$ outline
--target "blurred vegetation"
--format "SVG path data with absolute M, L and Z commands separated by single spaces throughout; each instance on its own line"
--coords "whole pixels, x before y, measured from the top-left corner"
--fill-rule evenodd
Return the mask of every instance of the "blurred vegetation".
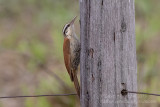
M 66 71 L 63 62 L 62 49 L 63 37 L 61 32 L 64 24 L 74 17 L 74 16 L 79 14 L 79 0 L 0 0 L 0 60 L 0 87 L 1 85 L 0 94 L 3 95 L 21 95 L 44 94 L 67 93 L 75 91 L 68 75 L 66 75 Z M 159 93 L 160 85 L 159 86 L 160 77 L 159 79 L 160 73 L 160 50 L 159 46 L 160 42 L 160 16 L 159 12 L 160 8 L 160 0 L 135 0 L 136 14 L 136 36 L 137 50 L 138 72 L 138 85 L 139 91 Z M 59 97 L 29 98 L 17 100 L 4 100 L 0 102 L 0 107 L 79 107 L 79 102 L 75 96 L 68 97 Z M 141 107 L 145 106 L 150 107 L 160 107 L 160 98 L 156 97 L 149 97 L 139 96 L 139 106 Z M 57 78 L 52 78 L 53 75 L 58 76 L 62 81 Z M 55 74 L 52 75 L 48 74 L 48 72 L 54 72 Z M 142 103 L 145 101 L 152 102 L 150 103 Z M 76 26 L 78 29 L 78 20 Z
M 159 85 L 160 77 L 159 79 L 160 73 L 160 47 L 159 49 L 160 41 L 160 20 L 159 22 L 160 16 L 159 12 L 160 8 L 160 1 L 158 0 L 137 0 L 135 1 L 136 9 L 136 37 L 137 51 L 138 71 L 138 87 L 139 91 L 149 92 L 154 93 L 160 93 L 159 88 L 160 90 L 160 83 Z M 145 106 L 146 107 L 159 107 L 160 105 L 160 98 L 156 97 L 146 96 L 140 96 L 140 94 L 138 99 L 139 103 L 139 106 L 141 107 Z

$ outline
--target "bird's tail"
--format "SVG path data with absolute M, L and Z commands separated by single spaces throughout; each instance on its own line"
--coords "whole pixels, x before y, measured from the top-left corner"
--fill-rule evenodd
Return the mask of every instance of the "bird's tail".
M 74 71 L 73 76 L 73 80 L 76 91 L 79 98 L 80 98 L 80 87 L 77 76 L 76 71 Z

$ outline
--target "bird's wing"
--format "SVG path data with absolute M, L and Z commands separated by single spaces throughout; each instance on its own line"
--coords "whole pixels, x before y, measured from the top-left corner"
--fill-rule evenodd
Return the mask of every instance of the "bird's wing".
M 71 73 L 71 69 L 69 68 L 71 68 L 70 55 L 70 40 L 68 38 L 64 38 L 63 48 L 64 60 L 66 68 L 69 74 L 72 81 L 73 81 L 73 77 Z

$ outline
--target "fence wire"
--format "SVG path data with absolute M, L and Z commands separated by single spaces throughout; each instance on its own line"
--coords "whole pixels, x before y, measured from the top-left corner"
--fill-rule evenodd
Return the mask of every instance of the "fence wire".
M 13 98 L 21 98 L 34 97 L 54 97 L 67 96 L 75 96 L 78 94 L 74 93 L 68 93 L 66 94 L 58 94 L 44 95 L 26 95 L 22 96 L 24 95 L 20 96 L 8 96 L 0 97 L 0 99 L 4 99 Z M 148 93 L 144 92 L 140 92 L 132 91 L 122 90 L 121 93 L 123 95 L 127 95 L 129 93 L 134 94 L 138 94 L 149 95 L 156 96 L 160 96 L 160 94 Z
M 21 98 L 34 97 L 52 97 L 65 96 L 69 96 L 78 95 L 74 93 L 70 93 L 68 94 L 59 94 L 45 95 L 32 95 L 28 96 L 30 95 L 20 96 L 8 96 L 0 97 L 0 99 L 14 98 Z

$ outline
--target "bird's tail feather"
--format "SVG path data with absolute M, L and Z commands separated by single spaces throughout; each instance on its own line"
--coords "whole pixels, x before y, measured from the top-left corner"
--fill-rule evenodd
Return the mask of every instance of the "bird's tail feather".
M 73 80 L 76 91 L 79 98 L 80 98 L 80 87 L 76 73 L 76 71 L 74 71 L 73 76 Z

